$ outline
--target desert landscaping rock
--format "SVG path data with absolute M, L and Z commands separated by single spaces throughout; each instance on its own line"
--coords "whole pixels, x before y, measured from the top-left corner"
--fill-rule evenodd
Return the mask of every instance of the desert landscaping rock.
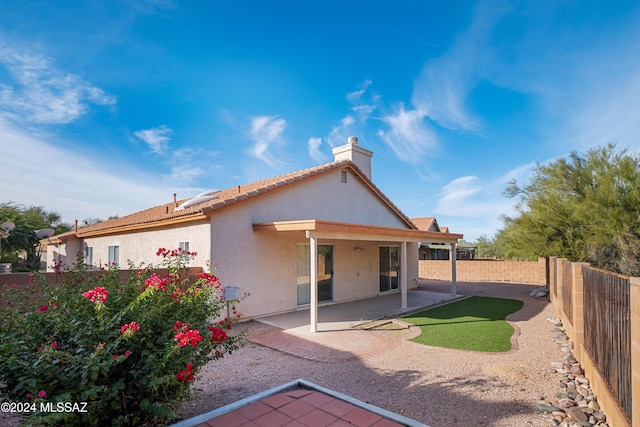
M 605 414 L 601 410 L 596 397 L 590 390 L 588 378 L 584 377 L 583 370 L 572 353 L 572 345 L 565 334 L 560 321 L 555 318 L 548 318 L 549 322 L 556 326 L 555 333 L 557 334 L 552 340 L 561 346 L 561 350 L 565 355 L 562 362 L 555 361 L 550 363 L 551 368 L 562 375 L 559 384 L 559 390 L 556 394 L 556 398 L 538 404 L 539 412 L 551 415 L 551 420 L 555 426 L 566 427 L 580 426 L 587 427 L 595 426 L 600 427 L 608 427 Z M 548 410 L 556 406 L 559 410 Z

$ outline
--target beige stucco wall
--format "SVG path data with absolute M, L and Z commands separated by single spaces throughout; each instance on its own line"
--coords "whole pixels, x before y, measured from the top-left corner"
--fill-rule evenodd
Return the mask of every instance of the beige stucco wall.
M 76 262 L 78 252 L 82 251 L 82 240 L 74 240 L 65 244 L 59 245 L 48 245 L 46 252 L 42 256 L 46 262 L 47 271 L 52 271 L 51 267 L 59 262 L 62 262 L 66 264 L 72 264 Z
M 251 218 L 253 222 L 266 222 L 279 220 L 316 219 L 391 227 L 406 228 L 406 224 L 388 207 L 382 203 L 378 197 L 353 174 L 349 170 L 346 184 L 341 182 L 340 170 L 335 170 L 331 172 L 286 188 L 282 190 L 277 190 L 259 198 L 259 206 L 251 209 Z M 257 202 L 251 202 L 252 207 Z
M 127 268 L 129 259 L 136 267 L 144 262 L 158 264 L 162 260 L 155 255 L 158 248 L 177 249 L 181 241 L 188 241 L 190 250 L 198 253 L 197 257 L 190 261 L 189 266 L 205 266 L 206 261 L 210 259 L 210 247 L 209 243 L 210 225 L 207 221 L 199 224 L 192 224 L 126 234 L 71 240 L 66 245 L 50 246 L 47 252 L 47 265 L 49 266 L 61 260 L 66 263 L 74 263 L 78 252 L 84 252 L 86 247 L 93 247 L 93 266 L 98 267 L 104 266 L 108 261 L 108 246 L 119 246 L 119 263 L 121 268 Z

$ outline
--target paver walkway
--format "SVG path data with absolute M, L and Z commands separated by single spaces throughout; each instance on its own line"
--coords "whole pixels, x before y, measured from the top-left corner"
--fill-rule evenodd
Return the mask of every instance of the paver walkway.
M 339 399 L 317 391 L 299 388 L 270 396 L 199 424 L 195 427 L 222 427 L 255 426 L 271 427 L 276 426 L 324 426 L 399 427 L 403 425 Z
M 422 423 L 325 388 L 305 380 L 298 379 L 199 416 L 175 424 L 171 427 L 267 427 L 280 426 L 295 427 L 299 426 L 314 427 L 342 427 L 346 426 L 375 427 L 430 427 Z

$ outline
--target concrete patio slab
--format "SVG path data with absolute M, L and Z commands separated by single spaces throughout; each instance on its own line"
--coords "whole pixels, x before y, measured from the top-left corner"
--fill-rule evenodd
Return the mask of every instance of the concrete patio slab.
M 401 296 L 400 292 L 359 300 L 341 303 L 332 303 L 319 306 L 318 311 L 318 331 L 323 332 L 347 330 L 375 320 L 399 317 L 450 302 L 464 298 L 462 295 L 418 290 L 409 290 L 407 297 L 407 308 L 401 308 Z M 309 333 L 310 317 L 309 308 L 302 308 L 293 312 L 259 318 L 254 320 L 268 325 L 302 334 Z

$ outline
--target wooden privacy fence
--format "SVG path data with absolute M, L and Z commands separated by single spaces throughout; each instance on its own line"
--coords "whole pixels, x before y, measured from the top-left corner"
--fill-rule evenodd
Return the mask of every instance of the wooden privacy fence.
M 550 261 L 550 277 L 549 286 L 551 299 L 573 345 L 574 354 L 582 366 L 588 378 L 601 406 L 606 414 L 610 425 L 623 427 L 627 426 L 640 427 L 640 371 L 634 372 L 633 366 L 640 367 L 640 278 L 629 277 L 589 267 L 587 263 L 571 263 L 564 259 L 552 257 Z
M 609 272 L 587 267 L 583 269 L 584 323 L 584 344 L 596 367 L 601 374 L 626 415 L 631 419 L 631 340 L 630 317 L 630 281 L 629 277 L 617 275 Z

